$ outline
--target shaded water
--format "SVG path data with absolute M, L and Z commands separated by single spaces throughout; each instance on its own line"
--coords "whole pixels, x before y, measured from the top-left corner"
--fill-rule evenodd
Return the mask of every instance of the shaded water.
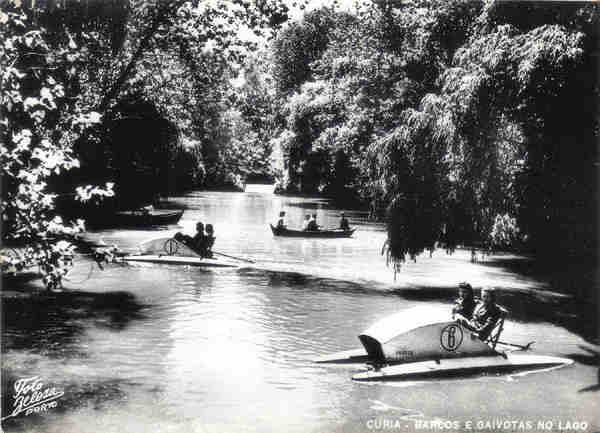
M 564 295 L 557 281 L 515 272 L 506 264 L 521 262 L 517 257 L 489 258 L 480 263 L 470 263 L 470 253 L 460 250 L 449 256 L 440 251 L 405 265 L 396 280 L 379 252 L 385 236 L 382 225 L 366 222 L 364 213 L 346 212 L 357 231 L 352 239 L 311 240 L 274 238 L 267 225 L 283 208 L 287 213 L 289 226 L 299 226 L 304 214 L 316 212 L 321 226 L 336 226 L 340 213 L 321 200 L 254 194 L 201 192 L 176 199 L 187 208 L 179 226 L 155 230 L 105 230 L 94 235 L 128 249 L 147 239 L 169 235 L 181 230 L 191 232 L 197 219 L 216 226 L 215 251 L 253 259 L 256 263 L 236 269 L 206 270 L 185 267 L 152 265 L 111 265 L 101 272 L 81 258 L 66 285 L 70 292 L 28 297 L 17 291 L 3 298 L 3 416 L 12 411 L 11 395 L 15 379 L 37 375 L 48 385 L 65 390 L 56 407 L 39 414 L 21 415 L 3 421 L 5 431 L 90 432 L 236 432 L 240 431 L 309 432 L 441 431 L 421 422 L 443 421 L 447 431 L 463 430 L 469 420 L 477 431 L 555 431 L 576 421 L 587 423 L 587 432 L 599 429 L 597 358 L 580 347 L 593 337 L 585 323 L 592 319 L 581 312 L 581 304 Z M 457 282 L 468 280 L 475 286 L 490 285 L 500 288 L 500 301 L 512 311 L 502 339 L 522 344 L 534 340 L 536 353 L 573 357 L 577 363 L 561 369 L 514 376 L 483 376 L 437 381 L 385 384 L 354 383 L 349 379 L 361 366 L 330 366 L 311 363 L 318 356 L 360 346 L 356 335 L 382 317 L 423 304 L 437 311 L 439 320 L 446 320 Z M 516 421 L 533 424 L 493 426 L 485 423 Z

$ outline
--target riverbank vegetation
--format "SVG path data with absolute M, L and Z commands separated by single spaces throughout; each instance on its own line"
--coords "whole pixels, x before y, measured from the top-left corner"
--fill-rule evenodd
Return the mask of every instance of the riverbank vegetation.
M 62 240 L 83 228 L 77 219 L 104 210 L 133 208 L 156 201 L 160 197 L 194 188 L 239 187 L 247 180 L 277 181 L 282 192 L 325 195 L 341 202 L 368 206 L 372 217 L 388 222 L 387 256 L 395 265 L 440 246 L 451 251 L 458 245 L 526 251 L 540 257 L 594 257 L 597 250 L 598 29 L 599 13 L 596 4 L 441 0 L 361 1 L 356 9 L 342 9 L 336 4 L 311 10 L 295 21 L 287 19 L 292 5 L 276 0 L 99 2 L 66 0 L 43 2 L 1 0 L 1 133 L 3 240 L 26 244 L 23 254 L 3 256 L 3 270 L 39 264 L 50 288 L 58 286 L 73 248 Z
M 255 44 L 238 38 L 241 27 L 260 36 L 278 27 L 287 17 L 287 6 L 274 1 L 247 2 L 240 0 L 225 2 L 148 1 L 108 2 L 63 0 L 46 2 L 6 0 L 0 2 L 0 56 L 2 107 L 0 134 L 3 184 L 2 199 L 2 243 L 22 246 L 17 252 L 2 254 L 2 271 L 17 271 L 28 266 L 38 266 L 49 288 L 57 287 L 70 262 L 74 247 L 65 240 L 83 228 L 82 222 L 75 218 L 86 214 L 76 203 L 84 202 L 98 210 L 98 203 L 108 198 L 113 208 L 137 207 L 161 195 L 220 182 L 234 184 L 239 177 L 240 167 L 230 161 L 239 156 L 227 151 L 231 135 L 225 114 L 230 96 L 228 83 L 235 66 Z M 63 212 L 75 208 L 75 214 Z
M 514 248 L 530 251 L 539 256 L 595 256 L 597 247 L 597 215 L 598 63 L 598 5 L 576 5 L 511 2 L 380 1 L 362 5 L 356 15 L 325 8 L 310 13 L 281 32 L 273 45 L 273 73 L 281 102 L 278 141 L 285 155 L 284 188 L 293 191 L 357 196 L 370 206 L 372 215 L 387 220 L 389 258 L 397 264 L 440 246 L 451 250 L 459 244 L 501 249 Z

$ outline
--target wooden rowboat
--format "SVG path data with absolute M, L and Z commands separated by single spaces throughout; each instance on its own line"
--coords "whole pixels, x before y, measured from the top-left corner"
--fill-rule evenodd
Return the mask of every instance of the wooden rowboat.
M 152 226 L 176 224 L 183 214 L 184 210 L 177 210 L 156 209 L 148 211 L 142 210 L 122 211 L 116 212 L 111 219 L 113 224 L 121 226 Z
M 339 229 L 330 229 L 314 231 L 297 230 L 289 229 L 281 229 L 277 228 L 270 224 L 270 227 L 274 236 L 287 237 L 312 238 L 342 238 L 351 237 L 356 229 L 345 230 Z

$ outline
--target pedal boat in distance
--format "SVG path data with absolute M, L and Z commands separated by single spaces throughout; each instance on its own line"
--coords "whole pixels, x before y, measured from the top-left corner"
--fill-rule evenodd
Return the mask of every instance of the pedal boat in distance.
M 197 253 L 183 243 L 170 237 L 163 237 L 145 242 L 139 245 L 139 254 L 123 256 L 122 260 L 126 262 L 135 262 L 192 266 L 210 268 L 234 268 L 239 267 L 239 263 L 235 261 L 219 258 L 203 258 Z
M 347 238 L 352 236 L 356 229 L 345 230 L 339 229 L 306 230 L 297 230 L 286 228 L 278 228 L 270 224 L 271 230 L 274 236 L 285 237 L 310 238 Z
M 358 336 L 364 348 L 340 352 L 314 360 L 318 363 L 341 364 L 358 363 L 367 364 L 367 370 L 356 374 L 351 378 L 356 381 L 394 381 L 460 377 L 484 374 L 510 373 L 559 367 L 571 364 L 573 360 L 558 357 L 525 353 L 531 345 L 523 346 L 520 351 L 498 342 L 503 327 L 504 317 L 499 320 L 488 341 L 482 341 L 471 331 L 456 321 L 436 322 L 428 308 L 419 307 L 393 315 L 377 323 Z

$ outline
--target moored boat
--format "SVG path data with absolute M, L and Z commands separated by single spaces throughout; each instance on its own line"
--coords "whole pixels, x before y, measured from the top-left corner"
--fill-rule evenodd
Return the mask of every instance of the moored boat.
M 273 194 L 275 191 L 275 184 L 245 184 L 244 188 L 244 192 L 248 193 L 269 194 Z
M 176 224 L 180 219 L 185 211 L 181 209 L 179 210 L 155 209 L 150 210 L 142 209 L 141 210 L 119 211 L 114 214 L 111 220 L 112 224 L 123 226 L 152 226 Z
M 271 230 L 274 236 L 288 237 L 311 238 L 342 238 L 351 237 L 356 229 L 345 230 L 339 229 L 330 229 L 310 231 L 306 230 L 297 230 L 285 228 L 278 228 L 270 224 Z
M 340 352 L 314 360 L 319 363 L 363 363 L 371 366 L 368 370 L 355 374 L 352 378 L 358 381 L 411 380 L 437 377 L 451 377 L 485 373 L 503 373 L 559 367 L 571 364 L 572 360 L 565 358 L 524 353 L 530 345 L 523 346 L 506 343 L 500 343 L 498 339 L 502 331 L 504 317 L 500 320 L 490 338 L 484 342 L 457 321 L 435 322 L 429 311 L 418 308 L 411 311 L 397 314 L 374 325 L 358 336 L 364 348 Z M 522 350 L 513 350 L 517 346 Z

